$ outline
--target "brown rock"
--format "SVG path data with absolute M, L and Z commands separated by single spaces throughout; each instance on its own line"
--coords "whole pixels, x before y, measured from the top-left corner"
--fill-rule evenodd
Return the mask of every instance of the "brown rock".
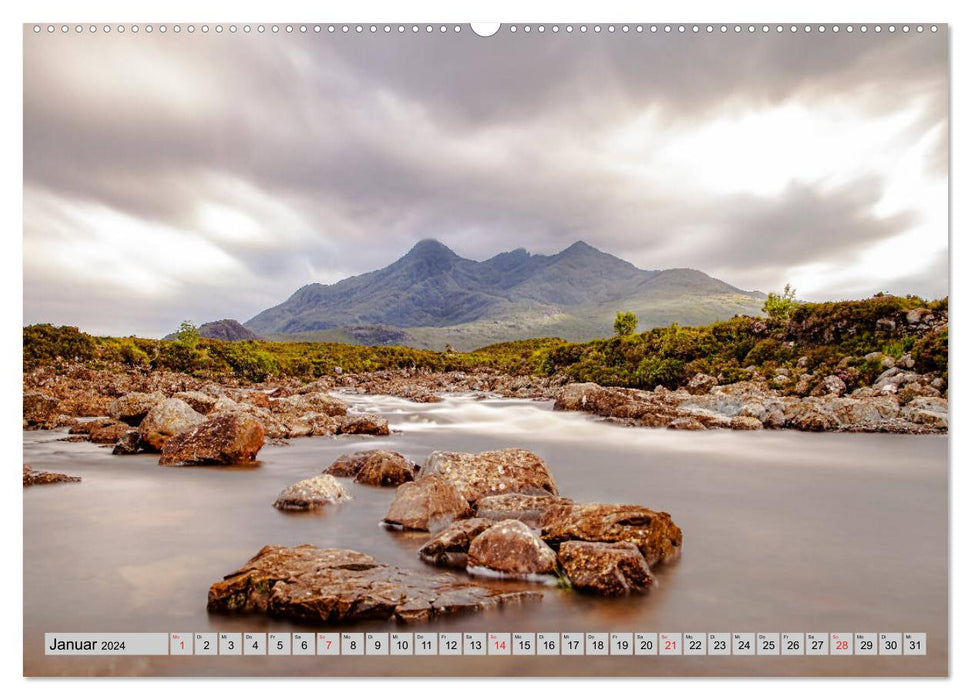
M 73 482 L 80 482 L 82 478 L 63 474 L 38 471 L 27 465 L 23 465 L 23 486 L 26 487 L 36 485 L 42 485 Z
M 340 434 L 360 434 L 381 436 L 390 435 L 389 427 L 386 419 L 370 414 L 355 414 L 339 417 L 337 424 L 337 432 Z
M 599 542 L 568 541 L 561 544 L 558 553 L 558 561 L 564 573 L 574 587 L 582 592 L 591 593 L 603 596 L 620 596 L 628 594 L 645 592 L 655 583 L 647 562 L 636 545 L 628 542 L 617 542 L 613 543 Z
M 186 391 L 173 394 L 173 398 L 181 399 L 191 406 L 194 410 L 204 415 L 210 414 L 215 410 L 217 403 L 216 398 L 200 391 Z
M 375 450 L 365 458 L 355 477 L 355 482 L 373 486 L 397 486 L 414 480 L 414 466 L 400 454 L 384 450 Z
M 131 392 L 120 397 L 111 403 L 108 409 L 108 415 L 115 420 L 123 422 L 133 426 L 138 426 L 152 409 L 166 400 L 164 395 L 160 392 L 147 393 L 139 392 Z
M 195 411 L 185 402 L 179 399 L 168 399 L 152 407 L 139 425 L 138 430 L 145 451 L 161 451 L 166 442 L 172 437 L 190 429 L 206 420 L 205 416 Z
M 419 555 L 422 560 L 433 565 L 450 568 L 465 569 L 467 565 L 468 551 L 472 540 L 477 536 L 494 525 L 495 521 L 478 518 L 471 518 L 453 522 L 419 549 Z
M 556 568 L 556 554 L 537 534 L 521 521 L 509 519 L 498 522 L 474 538 L 471 542 L 468 552 L 467 570 L 474 574 L 476 569 L 485 569 L 510 577 L 524 577 L 555 574 Z
M 125 434 L 121 436 L 113 448 L 112 454 L 117 455 L 126 455 L 137 454 L 141 448 L 140 439 L 137 430 L 129 429 Z
M 576 540 L 596 542 L 631 542 L 639 548 L 650 566 L 663 561 L 675 558 L 680 554 L 682 543 L 682 531 L 672 521 L 668 513 L 654 511 L 641 506 L 591 503 L 552 506 L 543 513 L 541 525 L 543 539 L 554 546 L 569 540 Z
M 324 392 L 316 392 L 290 396 L 270 401 L 270 408 L 272 412 L 296 416 L 300 416 L 310 413 L 320 413 L 330 416 L 342 416 L 347 414 L 348 407 L 344 402 Z
M 814 432 L 834 430 L 839 427 L 839 420 L 831 413 L 818 405 L 803 402 L 792 406 L 787 412 L 788 422 L 789 427 L 800 430 Z
M 370 456 L 383 451 L 379 450 L 363 450 L 341 456 L 322 472 L 337 477 L 355 477 Z
M 399 486 L 383 520 L 383 524 L 409 529 L 435 532 L 449 525 L 454 520 L 471 516 L 471 509 L 467 501 L 454 485 L 437 476 L 430 476 Z
M 678 430 L 693 431 L 706 430 L 705 425 L 695 418 L 678 418 L 669 422 L 667 426 L 668 430 Z
M 263 427 L 256 419 L 244 414 L 229 414 L 215 417 L 179 434 L 167 441 L 162 450 L 160 465 L 182 464 L 230 465 L 253 461 L 265 442 L 265 432 Z
M 132 429 L 128 424 L 119 422 L 113 422 L 93 428 L 89 433 L 89 438 L 91 442 L 102 444 L 114 444 L 123 436 Z
M 498 590 L 458 580 L 451 576 L 429 575 L 385 565 L 365 554 L 351 550 L 321 549 L 308 545 L 296 547 L 266 546 L 242 568 L 210 587 L 207 608 L 211 613 L 261 613 L 312 624 L 334 624 L 366 619 L 389 620 L 405 623 L 425 622 L 444 615 L 478 611 L 509 603 L 539 600 L 542 594 L 525 591 Z
M 58 414 L 57 410 L 59 403 L 58 399 L 41 393 L 34 392 L 23 394 L 23 419 L 29 424 L 34 425 L 52 422 Z
M 343 503 L 352 500 L 343 487 L 333 476 L 324 474 L 298 482 L 289 486 L 282 491 L 274 503 L 274 507 L 283 510 L 313 510 L 327 505 Z
M 719 383 L 715 377 L 701 373 L 696 373 L 686 386 L 688 392 L 694 395 L 699 395 L 706 394 Z
M 467 453 L 435 451 L 429 456 L 419 474 L 419 481 L 431 475 L 437 475 L 454 484 L 465 499 L 472 503 L 485 496 L 497 494 L 518 493 L 545 495 L 558 495 L 558 490 L 548 467 L 544 461 L 532 452 L 515 448 L 473 454 Z
M 743 416 L 739 415 L 732 418 L 730 422 L 731 429 L 738 430 L 760 430 L 764 427 L 762 422 L 757 418 L 749 416 Z
M 573 503 L 570 499 L 549 495 L 531 495 L 515 493 L 482 497 L 477 500 L 475 505 L 476 517 L 493 521 L 512 519 L 518 520 L 532 527 L 538 528 L 542 513 L 552 505 L 561 505 Z

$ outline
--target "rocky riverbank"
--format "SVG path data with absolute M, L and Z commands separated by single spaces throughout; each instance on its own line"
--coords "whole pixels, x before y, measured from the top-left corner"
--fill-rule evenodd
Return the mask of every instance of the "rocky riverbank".
M 437 372 L 415 369 L 385 370 L 361 374 L 340 373 L 307 383 L 289 377 L 257 384 L 221 383 L 166 371 L 91 369 L 75 364 L 56 371 L 46 365 L 24 375 L 24 428 L 71 426 L 96 443 L 124 443 L 119 449 L 127 452 L 135 444 L 124 434 L 148 414 L 144 407 L 174 398 L 165 417 L 187 430 L 203 418 L 244 414 L 260 423 L 267 439 L 276 440 L 312 435 L 387 434 L 387 424 L 381 418 L 347 413 L 347 407 L 332 393 L 390 395 L 425 403 L 440 401 L 443 395 L 454 393 L 553 401 L 557 410 L 580 410 L 628 425 L 688 430 L 717 429 L 790 429 L 812 431 L 942 433 L 948 430 L 948 405 L 946 387 L 938 375 L 913 371 L 914 361 L 908 354 L 897 359 L 876 352 L 868 359 L 883 368 L 871 385 L 850 390 L 838 374 L 818 376 L 809 372 L 797 377 L 783 368 L 772 378 L 753 372 L 747 380 L 730 383 L 699 373 L 679 389 L 641 390 L 572 382 L 565 376 L 512 375 L 486 368 L 468 371 Z M 145 428 L 140 444 L 156 450 L 158 441 Z M 111 417 L 96 424 L 75 426 L 77 417 Z

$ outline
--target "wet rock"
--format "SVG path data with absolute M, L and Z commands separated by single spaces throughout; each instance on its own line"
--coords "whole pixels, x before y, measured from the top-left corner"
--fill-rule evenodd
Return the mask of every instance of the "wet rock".
M 341 456 L 325 469 L 324 473 L 332 475 L 336 477 L 355 477 L 370 456 L 383 451 L 379 450 L 363 450 Z
M 146 451 L 161 451 L 166 442 L 174 436 L 188 430 L 205 421 L 206 417 L 192 409 L 187 403 L 179 399 L 167 399 L 150 409 L 148 413 L 139 425 L 138 429 L 143 447 Z
M 111 418 L 128 424 L 132 426 L 138 426 L 152 409 L 166 400 L 165 395 L 160 392 L 145 393 L 141 392 L 130 392 L 118 398 L 109 405 L 108 414 Z
M 337 419 L 337 434 L 359 434 L 366 435 L 385 436 L 390 434 L 389 426 L 386 419 L 377 416 L 372 414 L 354 414 L 341 417 Z
M 472 540 L 477 536 L 494 525 L 495 521 L 479 518 L 471 518 L 455 521 L 422 546 L 419 550 L 419 557 L 424 561 L 430 564 L 448 568 L 465 569 L 467 565 L 468 551 Z
M 327 505 L 343 503 L 349 501 L 351 497 L 340 483 L 332 476 L 324 474 L 290 485 L 281 492 L 274 503 L 274 507 L 283 510 L 313 510 Z
M 40 393 L 34 392 L 23 394 L 23 419 L 30 425 L 38 425 L 53 422 L 58 413 L 59 399 Z
M 738 415 L 732 418 L 730 422 L 731 429 L 738 430 L 760 430 L 764 427 L 762 422 L 755 417 Z
M 779 407 L 768 412 L 763 422 L 763 427 L 771 429 L 782 429 L 786 427 L 787 419 L 784 410 Z
M 23 465 L 23 487 L 61 483 L 78 482 L 82 481 L 80 477 L 70 476 L 63 474 L 39 471 L 34 469 L 28 465 Z
M 484 497 L 477 500 L 475 506 L 476 517 L 492 521 L 511 519 L 519 520 L 532 527 L 538 528 L 541 515 L 549 507 L 553 505 L 562 505 L 572 503 L 569 499 L 548 495 L 531 495 L 516 493 L 488 496 Z
M 141 451 L 140 439 L 137 430 L 130 429 L 122 435 L 113 447 L 112 454 L 117 455 L 129 455 L 136 454 Z
M 716 378 L 706 374 L 700 373 L 696 373 L 686 386 L 689 393 L 696 395 L 706 394 L 719 383 Z
M 650 566 L 679 556 L 682 544 L 682 531 L 673 522 L 669 513 L 656 511 L 640 506 L 590 503 L 552 506 L 544 512 L 541 520 L 542 538 L 553 546 L 572 540 L 599 542 L 631 542 L 638 547 Z
M 498 522 L 474 538 L 471 542 L 468 552 L 467 570 L 474 574 L 478 568 L 501 574 L 505 577 L 525 577 L 554 574 L 556 570 L 556 553 L 531 529 L 521 521 L 509 519 Z
M 566 541 L 560 545 L 557 558 L 564 573 L 573 586 L 579 591 L 604 596 L 621 596 L 633 593 L 643 593 L 653 585 L 654 580 L 647 562 L 636 545 L 628 542 L 600 542 Z
M 496 494 L 513 493 L 558 495 L 558 490 L 548 467 L 544 461 L 532 452 L 516 448 L 475 453 L 435 451 L 429 456 L 419 473 L 419 480 L 436 475 L 454 484 L 465 499 L 472 503 L 483 497 Z
M 398 453 L 384 450 L 375 450 L 365 457 L 355 476 L 355 481 L 362 484 L 385 487 L 390 486 L 397 486 L 414 480 L 414 465 Z
M 91 430 L 89 434 L 89 440 L 94 443 L 101 444 L 114 444 L 123 436 L 132 429 L 128 424 L 111 422 L 110 424 L 101 426 Z
M 265 442 L 265 432 L 262 425 L 254 418 L 244 415 L 222 415 L 205 421 L 169 439 L 162 448 L 160 464 L 165 465 L 179 464 L 192 465 L 228 465 L 245 463 L 253 461 Z
M 429 575 L 386 565 L 365 554 L 351 550 L 318 548 L 308 545 L 296 547 L 266 546 L 242 568 L 212 585 L 209 591 L 207 609 L 214 613 L 262 613 L 310 624 L 334 624 L 367 619 L 415 623 L 425 622 L 441 616 L 479 611 L 510 603 L 540 600 L 542 594 L 526 591 L 500 590 L 459 580 L 449 575 Z
M 194 410 L 201 414 L 206 415 L 211 413 L 215 410 L 218 399 L 200 391 L 186 391 L 173 394 L 173 398 L 181 399 L 191 406 Z
M 456 486 L 437 475 L 431 475 L 399 486 L 382 522 L 387 525 L 405 529 L 435 532 L 444 528 L 457 519 L 469 517 L 472 513 L 469 503 L 461 494 Z
M 706 428 L 697 418 L 678 418 L 671 421 L 666 425 L 669 430 L 677 430 L 694 431 L 705 430 Z

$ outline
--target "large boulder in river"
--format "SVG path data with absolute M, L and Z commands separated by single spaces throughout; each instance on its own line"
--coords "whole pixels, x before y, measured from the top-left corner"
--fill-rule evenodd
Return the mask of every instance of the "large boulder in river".
M 252 462 L 265 442 L 265 432 L 263 426 L 255 418 L 242 414 L 216 416 L 176 435 L 167 441 L 163 447 L 160 464 L 167 465 L 180 463 L 190 465 L 228 465 Z
M 399 453 L 383 450 L 375 450 L 365 458 L 355 477 L 355 481 L 362 484 L 385 487 L 390 486 L 397 486 L 414 480 L 414 466 Z
M 322 472 L 337 477 L 356 477 L 357 474 L 372 456 L 380 453 L 399 454 L 383 450 L 364 450 L 342 455 L 329 466 Z
M 184 401 L 175 398 L 165 400 L 152 408 L 139 425 L 138 429 L 144 450 L 160 452 L 165 444 L 171 437 L 188 430 L 205 421 L 206 417 L 195 411 Z
M 427 476 L 416 481 L 403 484 L 399 486 L 382 522 L 386 525 L 405 529 L 435 532 L 444 528 L 456 519 L 465 518 L 471 515 L 471 509 L 468 502 L 454 485 L 438 476 Z
M 654 511 L 643 506 L 590 503 L 551 506 L 541 516 L 542 539 L 555 546 L 570 540 L 596 542 L 630 542 L 638 547 L 650 566 L 666 560 L 675 558 L 680 554 L 682 543 L 682 531 L 673 523 L 669 513 Z
M 519 520 L 532 527 L 538 528 L 542 513 L 552 505 L 561 505 L 573 503 L 570 499 L 549 495 L 530 495 L 518 493 L 510 493 L 483 497 L 477 500 L 475 505 L 476 517 L 492 521 L 499 521 L 509 519 Z
M 526 450 L 515 448 L 477 453 L 435 451 L 427 459 L 419 474 L 419 481 L 434 474 L 453 484 L 467 501 L 474 503 L 480 498 L 495 494 L 518 493 L 558 496 L 558 490 L 548 466 L 540 457 Z
M 419 550 L 419 556 L 423 561 L 437 566 L 460 569 L 465 569 L 467 565 L 468 551 L 472 541 L 477 536 L 494 525 L 495 521 L 478 518 L 471 518 L 455 521 L 422 546 Z
M 484 569 L 489 573 L 496 573 L 506 577 L 529 577 L 555 574 L 557 561 L 555 552 L 530 528 L 519 520 L 508 519 L 497 523 L 474 538 L 471 542 L 468 552 L 467 570 L 472 574 Z
M 298 482 L 287 487 L 280 493 L 273 505 L 277 508 L 283 510 L 313 510 L 327 505 L 343 503 L 352 499 L 342 485 L 332 476 L 324 474 Z
M 59 403 L 58 399 L 41 393 L 34 392 L 23 394 L 23 418 L 28 424 L 35 425 L 53 422 L 57 416 L 57 410 Z
M 386 565 L 365 554 L 351 550 L 315 548 L 309 544 L 296 547 L 266 546 L 244 566 L 210 587 L 207 608 L 211 613 L 263 613 L 307 624 L 337 624 L 367 619 L 410 623 L 425 622 L 440 616 L 479 611 L 508 603 L 540 600 L 541 594 L 529 591 L 499 590 L 459 580 L 449 575 L 430 575 Z
M 604 596 L 619 596 L 647 591 L 654 582 L 647 562 L 636 545 L 628 542 L 600 542 L 566 541 L 559 546 L 558 561 L 564 573 L 573 586 L 579 591 Z
M 138 426 L 152 409 L 166 400 L 165 395 L 160 392 L 147 393 L 139 392 L 132 392 L 124 395 L 115 400 L 109 405 L 108 414 L 111 418 L 128 424 L 132 426 Z

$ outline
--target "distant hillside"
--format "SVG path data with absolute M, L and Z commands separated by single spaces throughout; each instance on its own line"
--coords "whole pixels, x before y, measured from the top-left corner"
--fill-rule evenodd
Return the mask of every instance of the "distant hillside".
M 261 338 L 249 329 L 234 319 L 224 319 L 222 320 L 205 323 L 198 328 L 201 337 L 212 339 L 228 341 L 251 340 L 256 340 Z M 163 339 L 168 340 L 173 340 L 177 337 L 174 332 Z
M 692 269 L 644 270 L 580 241 L 554 255 L 533 255 L 522 249 L 501 253 L 483 262 L 462 258 L 438 241 L 424 240 L 415 245 L 405 256 L 387 267 L 329 285 L 311 284 L 298 289 L 288 300 L 257 315 L 244 325 L 261 335 L 280 340 L 334 341 L 367 344 L 400 344 L 439 349 L 448 343 L 460 349 L 541 335 L 580 341 L 610 334 L 615 312 L 631 310 L 639 316 L 641 329 L 672 324 L 698 325 L 742 314 L 758 314 L 765 296 L 757 292 L 747 292 Z

